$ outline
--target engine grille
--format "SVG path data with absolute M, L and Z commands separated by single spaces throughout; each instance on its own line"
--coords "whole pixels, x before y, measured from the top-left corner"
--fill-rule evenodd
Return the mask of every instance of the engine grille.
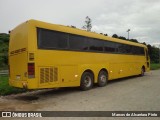
M 44 67 L 46 68 L 40 68 L 40 84 L 52 82 L 56 82 L 58 79 L 58 68 L 54 67 L 46 67 L 48 68 Z

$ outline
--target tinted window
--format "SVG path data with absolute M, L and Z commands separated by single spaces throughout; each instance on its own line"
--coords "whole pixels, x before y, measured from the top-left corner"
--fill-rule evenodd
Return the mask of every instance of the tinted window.
M 99 40 L 90 38 L 88 38 L 89 44 L 89 50 L 92 51 L 103 51 L 104 41 L 103 40 Z
M 132 49 L 132 54 L 143 55 L 144 55 L 144 48 L 135 46 L 133 46 Z
M 125 45 L 123 44 L 119 44 L 118 47 L 118 52 L 121 53 L 125 53 Z
M 131 45 L 127 45 L 125 49 L 125 52 L 128 54 L 133 54 L 131 53 L 132 47 Z
M 112 53 L 129 54 L 140 55 L 144 55 L 144 49 L 143 47 L 133 46 L 125 44 L 108 41 L 92 38 L 87 37 L 78 35 L 74 35 L 72 34 L 66 33 L 50 30 L 39 28 L 37 28 L 37 34 L 38 44 L 38 48 L 43 49 L 64 49 L 71 50 L 86 51 L 101 52 Z
M 86 37 L 74 35 L 70 34 L 69 37 L 69 48 L 72 50 L 83 50 L 81 51 L 85 50 L 84 51 L 88 50 L 88 41 Z
M 145 55 L 144 48 L 140 47 L 140 53 L 141 55 Z
M 142 55 L 144 55 L 144 48 L 140 47 L 138 47 L 138 49 L 137 54 Z
M 118 52 L 124 54 L 132 54 L 132 46 L 131 45 L 123 44 L 119 44 L 118 47 Z
M 66 44 L 68 44 L 67 40 L 68 42 L 68 34 L 60 32 L 49 30 L 38 28 L 37 33 L 38 31 L 38 47 L 41 48 L 49 49 L 50 48 L 65 49 L 69 46 Z
M 116 52 L 117 50 L 117 43 L 113 42 L 111 42 L 105 41 L 104 44 L 104 51 L 107 52 Z

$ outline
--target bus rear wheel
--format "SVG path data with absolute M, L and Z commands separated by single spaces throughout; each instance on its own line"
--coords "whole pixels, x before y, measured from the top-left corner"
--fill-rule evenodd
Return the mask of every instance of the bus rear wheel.
M 106 71 L 100 71 L 98 77 L 98 86 L 101 87 L 106 86 L 108 81 L 108 75 Z
M 93 80 L 94 78 L 92 73 L 89 72 L 85 72 L 82 74 L 80 86 L 81 90 L 85 91 L 91 89 L 93 86 Z

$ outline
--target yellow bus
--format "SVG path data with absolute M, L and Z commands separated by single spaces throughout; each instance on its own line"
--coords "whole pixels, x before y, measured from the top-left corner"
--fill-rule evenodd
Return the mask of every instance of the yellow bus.
M 79 86 L 83 90 L 88 90 L 92 88 L 95 83 L 101 87 L 106 85 L 108 80 L 113 80 L 119 78 L 136 75 L 140 75 L 143 76 L 145 71 L 146 72 L 150 70 L 150 61 L 147 48 L 145 45 L 128 41 L 117 39 L 99 34 L 65 26 L 47 23 L 35 20 L 30 20 L 21 24 L 14 29 L 10 32 L 9 55 L 9 68 L 10 72 L 9 83 L 12 86 L 20 88 L 33 89 L 51 88 L 64 87 L 74 87 Z

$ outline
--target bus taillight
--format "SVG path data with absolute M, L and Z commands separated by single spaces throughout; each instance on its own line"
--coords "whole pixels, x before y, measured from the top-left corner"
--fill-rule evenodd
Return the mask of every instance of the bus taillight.
M 35 78 L 35 64 L 33 63 L 28 63 L 28 78 Z

